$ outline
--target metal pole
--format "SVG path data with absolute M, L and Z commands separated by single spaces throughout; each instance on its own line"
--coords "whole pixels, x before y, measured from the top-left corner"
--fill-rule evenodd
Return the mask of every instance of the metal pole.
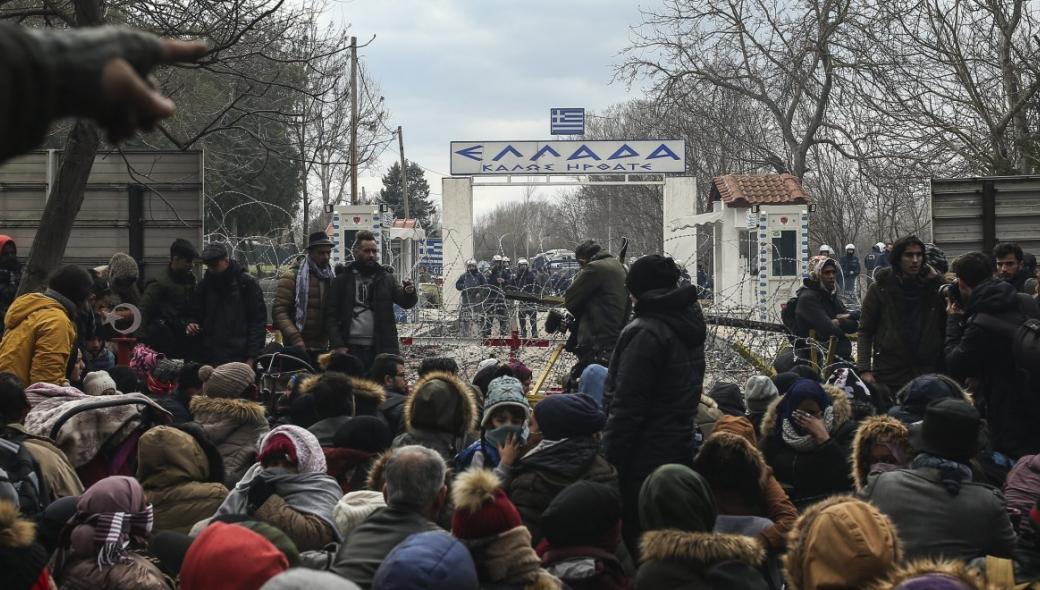
M 350 158 L 351 178 L 351 204 L 358 205 L 358 195 L 357 160 L 358 154 L 357 143 L 358 121 L 358 99 L 357 76 L 357 37 L 351 37 L 351 122 L 350 145 L 351 154 Z
M 402 127 L 398 125 L 397 132 L 399 142 L 401 177 L 401 182 L 402 200 L 405 220 L 410 219 L 410 208 L 407 180 L 407 164 L 404 153 L 403 134 Z M 413 267 L 412 255 L 413 251 L 413 244 L 411 238 L 405 238 L 402 245 L 401 256 L 403 269 L 402 270 L 402 276 L 412 277 Z

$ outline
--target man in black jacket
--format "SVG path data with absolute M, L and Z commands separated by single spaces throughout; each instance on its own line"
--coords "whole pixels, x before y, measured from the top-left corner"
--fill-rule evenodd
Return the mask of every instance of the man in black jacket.
M 200 335 L 202 343 L 201 360 L 213 366 L 234 362 L 243 362 L 251 366 L 265 344 L 267 314 L 262 291 L 256 279 L 250 275 L 235 261 L 229 259 L 227 248 L 222 244 L 214 243 L 206 246 L 200 257 L 208 268 L 205 276 L 199 283 L 195 296 L 193 319 L 186 327 L 186 333 L 191 336 Z
M 1031 274 L 1026 265 L 1024 252 L 1018 244 L 1010 242 L 996 244 L 993 251 L 996 262 L 996 275 L 999 279 L 1009 283 L 1020 293 L 1034 294 L 1027 291 L 1026 282 L 1031 278 Z
M 609 415 L 603 438 L 605 457 L 618 469 L 620 486 L 624 502 L 624 538 L 631 552 L 637 556 L 640 527 L 638 507 L 638 495 L 644 479 L 661 465 L 672 463 L 691 465 L 694 452 L 694 425 L 701 394 L 705 369 L 704 344 L 706 333 L 704 320 L 697 298 L 697 286 L 677 287 L 681 272 L 672 259 L 652 254 L 637 260 L 628 272 L 626 284 L 634 304 L 634 318 L 622 331 L 613 352 L 606 383 L 604 405 Z
M 846 334 L 857 331 L 858 324 L 850 315 L 837 293 L 837 279 L 838 265 L 833 258 L 817 257 L 813 260 L 809 278 L 804 280 L 804 285 L 797 293 L 796 319 L 799 339 L 807 339 L 811 330 L 815 332 L 815 341 L 826 350 L 830 337 L 836 338 L 835 360 L 852 361 L 852 346 Z M 809 349 L 800 343 L 798 350 L 800 354 Z
M 1015 363 L 1011 337 L 1015 329 L 1027 319 L 1040 317 L 1036 301 L 1028 295 L 1018 293 L 1011 283 L 994 278 L 994 264 L 992 258 L 980 252 L 971 252 L 955 259 L 951 269 L 957 276 L 957 297 L 948 299 L 945 349 L 945 366 L 950 375 L 961 380 L 970 380 L 976 404 L 989 423 L 995 450 L 1015 458 L 1040 451 L 1040 431 L 1035 426 L 1040 418 L 1039 388 L 1029 382 L 1027 367 L 1020 367 Z
M 169 264 L 153 280 L 149 281 L 140 299 L 141 325 L 140 334 L 145 335 L 145 341 L 151 348 L 172 358 L 187 359 L 197 340 L 187 336 L 185 329 L 192 313 L 191 309 L 197 284 L 193 270 L 193 262 L 200 257 L 192 244 L 185 239 L 177 239 L 171 244 Z
M 326 300 L 325 320 L 331 348 L 339 352 L 349 353 L 360 359 L 367 371 L 378 353 L 398 354 L 400 349 L 393 306 L 395 303 L 405 309 L 409 309 L 416 305 L 418 298 L 414 285 L 407 278 L 401 286 L 387 269 L 378 263 L 378 245 L 372 232 L 363 230 L 357 233 L 352 249 L 354 259 L 333 281 L 330 293 Z

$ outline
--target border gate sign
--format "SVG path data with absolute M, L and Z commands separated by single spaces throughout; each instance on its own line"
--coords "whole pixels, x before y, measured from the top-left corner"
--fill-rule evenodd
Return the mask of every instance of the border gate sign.
M 685 140 L 625 140 L 577 141 L 451 142 L 451 175 L 553 175 L 640 174 L 685 173 Z

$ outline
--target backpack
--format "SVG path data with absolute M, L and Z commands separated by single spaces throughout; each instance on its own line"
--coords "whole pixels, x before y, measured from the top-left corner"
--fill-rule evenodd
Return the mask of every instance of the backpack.
M 995 315 L 984 313 L 976 313 L 971 320 L 985 329 L 1010 339 L 1012 346 L 1013 357 L 1017 368 L 1028 376 L 1030 386 L 1033 391 L 1040 391 L 1040 318 L 1036 313 L 1036 303 L 1027 295 L 1019 294 L 1021 312 L 1028 317 L 1024 322 L 1020 323 Z
M 21 515 L 28 517 L 32 517 L 42 512 L 48 503 L 46 488 L 38 473 L 38 466 L 26 447 L 22 442 L 22 437 L 5 432 L 0 435 L 0 496 L 7 495 L 16 497 Z
M 789 333 L 790 337 L 797 337 L 798 333 L 797 316 L 796 318 L 798 297 L 796 294 L 790 298 L 785 304 L 782 304 L 780 317 L 783 325 Z

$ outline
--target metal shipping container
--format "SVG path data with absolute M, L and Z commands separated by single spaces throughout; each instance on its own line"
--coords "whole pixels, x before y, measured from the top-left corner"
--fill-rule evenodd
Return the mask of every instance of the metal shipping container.
M 1040 176 L 1011 176 L 1007 177 L 981 177 L 958 179 L 931 179 L 931 192 L 932 241 L 944 250 L 948 258 L 972 251 L 990 252 L 996 243 L 1007 241 L 1018 243 L 1026 252 L 1040 253 Z
M 125 152 L 98 152 L 89 177 L 83 205 L 75 221 L 63 261 L 87 266 L 104 265 L 114 252 L 126 252 L 142 263 L 145 278 L 164 267 L 169 257 L 169 246 L 175 238 L 189 239 L 200 250 L 204 233 L 204 157 L 202 151 L 123 151 Z M 20 259 L 26 257 L 37 231 L 51 183 L 56 176 L 61 154 L 60 150 L 34 151 L 0 165 L 0 232 L 10 236 L 18 243 Z

